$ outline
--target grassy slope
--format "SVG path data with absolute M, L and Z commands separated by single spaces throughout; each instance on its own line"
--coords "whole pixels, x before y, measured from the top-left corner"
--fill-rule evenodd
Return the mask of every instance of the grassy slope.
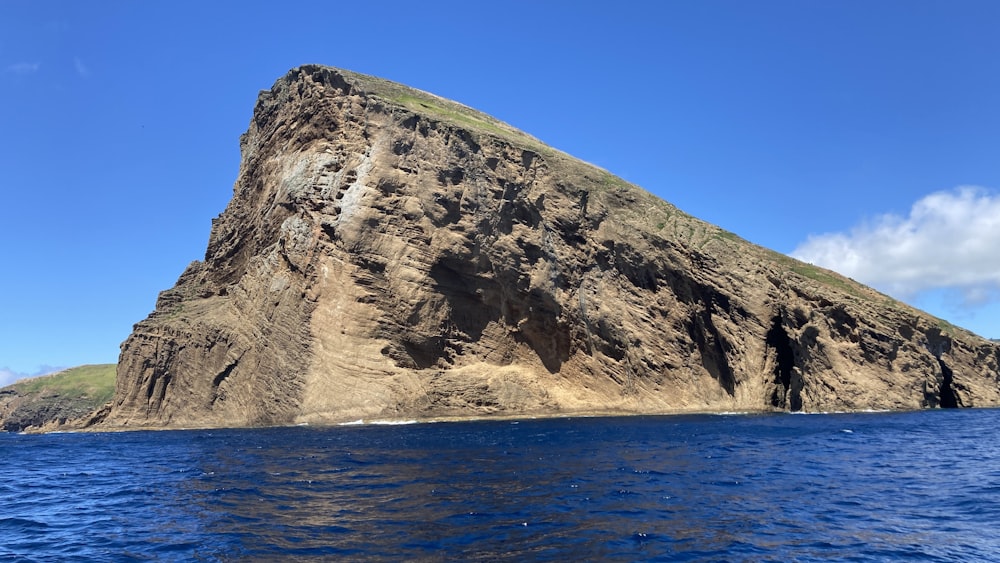
M 39 397 L 56 396 L 75 399 L 85 400 L 98 406 L 110 400 L 113 395 L 115 387 L 116 364 L 101 364 L 99 365 L 86 365 L 68 369 L 54 374 L 34 378 L 11 384 L 8 388 L 23 396 L 35 395 Z

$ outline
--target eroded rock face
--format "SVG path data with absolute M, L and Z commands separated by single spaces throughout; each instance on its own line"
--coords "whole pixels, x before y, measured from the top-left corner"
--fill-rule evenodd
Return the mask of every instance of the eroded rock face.
M 293 70 L 259 98 L 249 130 L 242 138 L 242 162 L 232 201 L 214 224 L 204 261 L 193 263 L 122 346 L 115 403 L 102 424 L 113 426 L 234 426 L 409 417 L 617 412 L 892 409 L 1000 405 L 997 346 L 835 274 L 781 256 L 689 216 L 644 191 L 464 106 L 381 80 L 331 68 L 310 66 Z

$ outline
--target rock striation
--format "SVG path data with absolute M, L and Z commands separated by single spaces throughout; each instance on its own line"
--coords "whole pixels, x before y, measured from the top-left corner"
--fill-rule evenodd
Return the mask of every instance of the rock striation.
M 214 222 L 204 260 L 192 263 L 122 345 L 114 402 L 98 423 L 104 427 L 242 426 L 401 418 L 706 411 L 815 411 L 1000 406 L 999 346 L 836 274 L 764 249 L 686 214 L 665 201 L 468 107 L 388 81 L 328 67 L 304 66 L 291 71 L 259 96 L 248 131 L 241 137 L 242 161 L 231 204 Z

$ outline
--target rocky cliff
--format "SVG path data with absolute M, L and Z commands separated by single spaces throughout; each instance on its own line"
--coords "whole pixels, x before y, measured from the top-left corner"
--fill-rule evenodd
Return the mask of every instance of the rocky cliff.
M 0 430 L 11 432 L 51 430 L 65 425 L 72 426 L 85 425 L 91 422 L 95 410 L 104 415 L 100 410 L 112 397 L 115 388 L 116 370 L 113 364 L 79 366 L 52 374 L 23 380 L 0 389 Z
M 470 108 L 397 84 L 333 68 L 307 65 L 292 71 L 259 96 L 249 128 L 241 140 L 242 162 L 231 203 L 214 222 L 204 261 L 193 262 L 122 345 L 114 404 L 101 424 L 112 427 L 177 426 L 231 426 L 459 416 L 708 411 L 903 409 L 1000 405 L 999 346 L 904 305 L 837 274 L 789 259 L 692 217 L 648 193 Z

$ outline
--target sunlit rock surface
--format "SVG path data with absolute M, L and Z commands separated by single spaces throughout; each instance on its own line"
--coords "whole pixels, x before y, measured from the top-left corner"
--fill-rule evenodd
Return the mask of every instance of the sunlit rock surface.
M 467 107 L 387 81 L 327 67 L 307 66 L 295 69 L 259 97 L 249 129 L 242 139 L 242 162 L 230 206 L 214 221 L 205 260 L 193 262 L 122 345 L 115 398 L 110 411 L 96 418 L 103 427 L 231 426 L 337 422 L 367 419 L 704 411 L 907 409 L 999 405 L 998 346 L 840 276 L 775 253 L 690 216 L 645 191 Z

